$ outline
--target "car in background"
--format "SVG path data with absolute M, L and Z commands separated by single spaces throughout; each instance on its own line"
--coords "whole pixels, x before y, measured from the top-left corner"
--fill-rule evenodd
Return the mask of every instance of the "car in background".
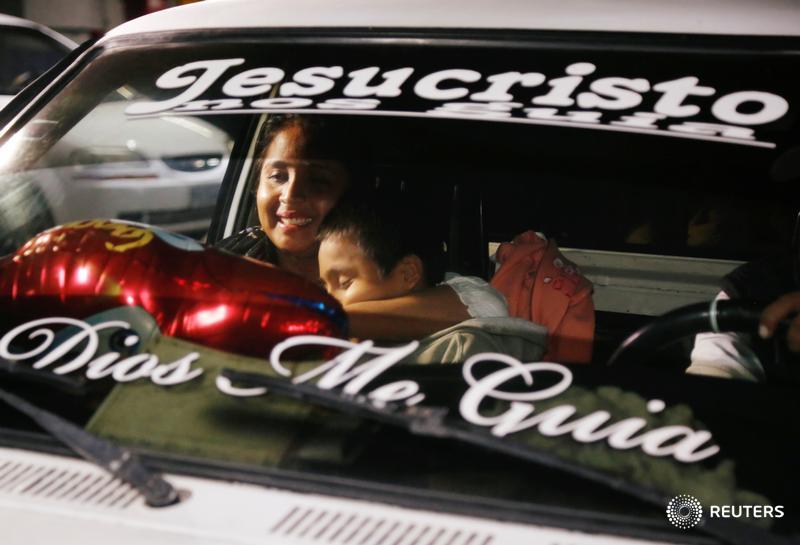
M 43 25 L 21 18 L 0 14 L 0 110 L 4 107 L 11 99 L 29 83 L 49 69 L 77 46 L 73 41 Z
M 16 246 L 33 232 L 91 215 L 145 222 L 198 238 L 203 237 L 208 229 L 222 174 L 225 170 L 231 142 L 224 130 L 205 120 L 176 119 L 157 128 L 151 126 L 155 121 L 144 120 L 137 122 L 130 134 L 121 135 L 119 128 L 126 89 L 120 89 L 92 116 L 84 120 L 59 142 L 32 183 L 24 186 L 17 185 L 0 197 L 6 212 L 0 216 L 0 255 Z M 47 27 L 21 18 L 0 15 L 0 108 L 12 99 L 14 95 L 76 47 L 74 42 Z
M 210 224 L 222 177 L 226 170 L 232 144 L 230 136 L 222 129 L 206 119 L 177 117 L 161 122 L 155 119 L 145 119 L 130 123 L 129 130 L 120 131 L 120 127 L 126 122 L 123 111 L 127 102 L 119 97 L 111 97 L 110 101 L 98 106 L 92 115 L 82 120 L 56 145 L 36 170 L 34 185 L 41 198 L 38 202 L 50 212 L 54 226 L 95 216 L 147 223 L 198 238 L 204 236 Z
M 7 253 L 34 232 L 91 215 L 145 222 L 198 238 L 203 237 L 208 229 L 222 174 L 225 170 L 231 142 L 225 131 L 204 120 L 176 119 L 157 128 L 151 126 L 155 121 L 144 120 L 137 122 L 130 134 L 122 135 L 119 130 L 126 89 L 120 89 L 92 116 L 84 120 L 60 141 L 31 184 L 10 184 L 7 192 L 0 196 L 4 213 L 0 215 L 0 254 Z M 47 27 L 21 18 L 0 15 L 0 108 L 9 102 L 14 95 L 76 47 L 74 42 Z
M 742 302 L 711 303 L 723 276 L 745 262 L 798 251 L 792 241 L 799 204 L 800 10 L 784 1 L 698 3 L 689 11 L 650 1 L 577 3 L 464 1 L 412 2 L 311 1 L 302 11 L 293 0 L 229 0 L 197 3 L 145 16 L 113 30 L 57 75 L 0 132 L 0 335 L 0 442 L 0 514 L 4 543 L 158 543 L 396 545 L 796 544 L 800 533 L 800 494 L 795 485 L 800 430 L 796 367 L 775 365 L 789 376 L 760 384 L 686 375 L 689 343 L 702 328 L 756 332 L 758 313 Z M 554 314 L 568 312 L 584 275 L 592 282 L 591 339 L 583 360 L 529 361 L 496 351 L 447 365 L 395 364 L 403 347 L 349 342 L 341 309 L 318 286 L 280 269 L 212 247 L 215 243 L 259 225 L 256 203 L 270 121 L 288 114 L 343 127 L 362 146 L 358 166 L 380 195 L 423 226 L 438 247 L 446 247 L 450 271 L 492 279 L 490 251 L 524 233 L 541 248 L 562 249 L 525 270 L 520 285 L 552 294 Z M 185 210 L 213 204 L 206 244 L 138 222 L 171 223 L 150 210 Z M 563 344 L 587 342 L 564 333 Z

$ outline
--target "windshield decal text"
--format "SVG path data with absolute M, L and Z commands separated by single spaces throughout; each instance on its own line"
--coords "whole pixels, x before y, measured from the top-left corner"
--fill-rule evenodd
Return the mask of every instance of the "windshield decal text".
M 656 457 L 670 456 L 684 463 L 698 462 L 719 453 L 719 447 L 709 443 L 712 437 L 708 431 L 677 425 L 647 429 L 647 421 L 640 417 L 630 417 L 611 423 L 612 415 L 606 411 L 600 410 L 575 418 L 577 411 L 574 405 L 562 404 L 536 414 L 534 402 L 554 398 L 568 389 L 572 383 L 572 374 L 566 366 L 549 362 L 523 363 L 511 356 L 496 353 L 474 355 L 463 364 L 463 376 L 469 387 L 460 400 L 459 411 L 462 418 L 473 425 L 487 428 L 497 437 L 535 428 L 541 434 L 547 436 L 568 435 L 580 443 L 590 443 L 604 440 L 612 448 L 620 450 L 639 448 L 648 455 Z M 368 384 L 384 371 L 413 352 L 419 344 L 415 342 L 393 348 L 378 348 L 370 341 L 354 343 L 338 339 L 315 336 L 297 336 L 279 343 L 270 354 L 272 369 L 300 384 L 319 376 L 316 386 L 327 390 L 340 387 L 343 393 L 351 396 L 363 393 Z M 284 351 L 297 346 L 331 346 L 346 349 L 334 358 L 299 376 L 293 377 L 281 360 Z M 414 405 L 424 400 L 424 395 L 415 381 L 403 380 L 387 384 L 366 393 L 367 399 L 378 406 L 391 402 Z M 480 412 L 481 402 L 491 399 L 510 402 L 509 409 L 502 414 L 487 416 Z M 473 371 L 476 365 L 485 362 L 501 363 L 507 366 L 477 379 Z M 561 377 L 555 384 L 542 388 L 536 387 L 534 378 L 537 373 L 555 373 Z M 504 391 L 501 386 L 520 377 L 530 389 L 523 392 Z M 652 413 L 662 412 L 666 406 L 661 400 L 651 400 L 647 410 Z M 251 390 L 247 395 L 265 394 L 267 389 L 256 392 Z
M 520 431 L 534 428 L 544 436 L 570 435 L 576 442 L 589 443 L 604 440 L 612 449 L 625 450 L 638 447 L 648 455 L 656 457 L 668 456 L 685 463 L 698 462 L 719 453 L 719 446 L 708 444 L 712 437 L 708 431 L 696 430 L 679 424 L 646 430 L 647 421 L 640 417 L 631 417 L 609 424 L 612 416 L 608 411 L 598 410 L 571 420 L 577 413 L 576 407 L 568 404 L 559 405 L 536 414 L 533 401 L 550 399 L 567 390 L 572 383 L 572 375 L 568 368 L 557 363 L 543 362 L 523 363 L 510 356 L 496 353 L 475 355 L 466 361 L 463 369 L 464 377 L 470 386 L 460 402 L 460 413 L 465 420 L 475 425 L 489 427 L 493 435 L 500 437 Z M 521 378 L 531 387 L 535 386 L 534 375 L 545 372 L 556 373 L 562 377 L 554 386 L 522 392 L 506 392 L 498 388 L 515 378 Z M 478 406 L 487 398 L 510 401 L 510 408 L 502 414 L 490 416 L 482 415 Z M 481 362 L 501 362 L 508 366 L 477 380 L 472 374 L 473 365 Z M 659 412 L 666 407 L 660 400 L 652 400 L 648 405 L 649 412 Z
M 497 438 L 527 430 L 535 430 L 543 436 L 568 436 L 580 443 L 604 441 L 609 447 L 619 450 L 638 448 L 649 456 L 670 457 L 685 463 L 698 462 L 719 453 L 719 447 L 710 443 L 713 436 L 707 431 L 676 424 L 648 429 L 648 422 L 642 417 L 630 417 L 613 422 L 610 412 L 599 410 L 579 416 L 575 405 L 561 404 L 538 412 L 534 402 L 555 398 L 569 389 L 572 383 L 572 373 L 565 365 L 549 362 L 522 362 L 510 356 L 498 353 L 484 353 L 469 358 L 463 365 L 463 377 L 468 387 L 459 402 L 459 413 L 466 422 L 486 429 Z M 113 350 L 97 356 L 101 333 L 117 330 L 128 333 L 121 341 L 126 346 L 132 346 L 140 340 L 127 321 L 114 320 L 93 324 L 66 317 L 54 317 L 31 321 L 16 327 L 0 338 L 0 357 L 14 363 L 33 359 L 33 369 L 46 369 L 58 375 L 82 371 L 90 381 L 108 377 L 120 383 L 146 378 L 159 387 L 187 383 L 203 374 L 203 368 L 193 367 L 200 354 L 192 352 L 170 363 L 161 363 L 155 354 L 141 353 L 125 357 Z M 270 364 L 275 372 L 297 384 L 314 381 L 317 388 L 328 390 L 338 389 L 345 396 L 362 395 L 376 407 L 382 408 L 389 404 L 417 405 L 426 399 L 417 381 L 399 380 L 371 388 L 370 384 L 417 349 L 416 341 L 397 347 L 388 348 L 376 347 L 372 341 L 352 342 L 336 338 L 303 335 L 289 338 L 277 344 L 270 353 Z M 281 358 L 288 349 L 297 347 L 334 347 L 342 350 L 337 356 L 294 377 Z M 220 375 L 214 378 L 217 389 L 224 394 L 237 397 L 252 397 L 268 394 L 267 388 L 238 388 L 226 377 Z M 480 410 L 484 401 L 508 402 L 508 409 L 500 413 L 485 414 Z M 477 365 L 486 362 L 503 365 L 499 369 L 478 378 L 474 370 Z M 555 374 L 559 379 L 542 387 L 534 379 L 541 373 Z M 647 405 L 648 411 L 654 414 L 665 410 L 664 401 L 652 400 Z M 527 388 L 523 391 L 502 388 L 521 379 Z M 13 343 L 34 343 L 24 351 L 10 349 Z M 56 326 L 68 327 L 56 333 Z
M 123 357 L 119 352 L 111 351 L 96 355 L 100 344 L 99 331 L 116 329 L 130 332 L 121 342 L 126 346 L 132 346 L 140 340 L 129 324 L 121 319 L 93 324 L 66 317 L 55 317 L 31 321 L 16 327 L 0 338 L 0 357 L 12 362 L 16 362 L 36 358 L 32 365 L 34 369 L 43 369 L 59 362 L 52 370 L 53 374 L 62 375 L 81 370 L 89 380 L 98 380 L 109 376 L 116 381 L 123 383 L 145 378 L 158 385 L 169 386 L 187 382 L 201 375 L 203 369 L 193 368 L 193 364 L 199 357 L 198 353 L 192 352 L 171 363 L 161 363 L 157 355 L 144 353 Z M 37 345 L 25 352 L 11 351 L 11 344 L 22 340 L 27 332 L 27 341 L 39 340 Z M 68 336 L 57 339 L 54 326 L 72 326 Z
M 641 133 L 770 147 L 775 144 L 761 140 L 755 129 L 782 120 L 789 111 L 789 102 L 780 95 L 756 88 L 721 92 L 692 75 L 661 81 L 640 77 L 603 76 L 597 73 L 600 66 L 591 62 L 573 62 L 557 74 L 511 71 L 489 75 L 472 69 L 454 68 L 425 73 L 412 67 L 385 69 L 374 65 L 346 71 L 342 66 L 313 66 L 299 69 L 290 74 L 277 67 L 243 68 L 244 58 L 232 58 L 195 61 L 169 69 L 155 80 L 157 89 L 175 92 L 170 98 L 132 103 L 125 111 L 130 117 L 172 114 L 210 115 L 224 113 L 270 112 L 337 113 L 477 119 Z

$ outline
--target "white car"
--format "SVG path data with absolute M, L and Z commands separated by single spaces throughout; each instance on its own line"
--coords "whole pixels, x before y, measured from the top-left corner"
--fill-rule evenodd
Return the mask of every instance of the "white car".
M 0 197 L 7 212 L 0 217 L 0 232 L 4 233 L 4 243 L 0 244 L 0 253 L 7 251 L 34 232 L 51 226 L 96 216 L 148 223 L 201 239 L 208 229 L 233 143 L 226 131 L 204 119 L 175 118 L 163 123 L 152 118 L 127 122 L 123 113 L 126 103 L 117 96 L 112 96 L 110 101 L 102 104 L 73 127 L 29 173 L 25 180 L 9 180 L 10 191 Z M 51 125 L 49 120 L 42 124 L 33 123 L 36 131 Z M 127 123 L 126 130 L 119 129 Z
M 232 142 L 225 131 L 204 120 L 177 119 L 154 128 L 150 120 L 137 121 L 126 134 L 119 133 L 119 125 L 124 122 L 123 111 L 127 89 L 120 89 L 109 97 L 107 102 L 71 130 L 55 147 L 29 188 L 19 187 L 0 197 L 15 214 L 0 219 L 0 230 L 7 241 L 0 248 L 0 254 L 30 233 L 23 225 L 27 224 L 37 230 L 94 215 L 149 223 L 199 238 L 204 236 L 209 226 L 222 175 L 226 168 Z M 15 17 L 0 15 L 0 108 L 19 91 L 76 46 L 71 40 L 37 23 Z
M 90 116 L 85 118 L 57 143 L 42 163 L 37 183 L 52 214 L 54 224 L 61 224 L 94 216 L 116 218 L 153 224 L 181 233 L 200 237 L 204 235 L 211 221 L 221 180 L 227 166 L 232 144 L 229 134 L 204 119 L 173 118 L 164 123 L 148 119 L 133 122 L 122 134 L 118 129 L 125 121 L 124 115 L 125 101 L 116 100 L 99 105 Z
M 40 24 L 21 18 L 0 14 L 0 110 L 26 85 L 55 64 L 77 46 L 72 40 Z
M 671 543 L 798 544 L 800 509 L 797 479 L 800 366 L 782 346 L 760 342 L 756 334 L 760 307 L 715 299 L 722 285 L 737 280 L 744 264 L 780 258 L 775 282 L 758 280 L 748 287 L 769 298 L 797 286 L 800 161 L 800 7 L 784 1 L 700 2 L 682 7 L 670 2 L 446 1 L 207 0 L 145 16 L 112 30 L 45 86 L 0 132 L 0 342 L 0 438 L 0 525 L 3 545 L 62 544 L 610 545 Z M 317 285 L 262 262 L 272 259 L 229 242 L 269 245 L 260 233 L 259 199 L 270 169 L 310 169 L 346 161 L 357 179 L 427 232 L 435 247 L 446 248 L 450 271 L 481 277 L 507 292 L 512 314 L 525 313 L 538 356 L 523 357 L 509 347 L 483 350 L 461 361 L 407 362 L 418 341 L 350 340 L 343 309 Z M 731 360 L 761 358 L 763 383 L 685 374 L 696 333 L 738 334 Z M 272 127 L 289 118 L 337 131 L 317 157 L 267 162 Z M 202 208 L 209 223 L 206 245 L 146 223 L 181 228 Z M 455 325 L 518 342 L 517 329 L 488 320 Z M 290 216 L 284 229 L 301 231 L 310 218 Z M 519 268 L 501 285 L 512 254 Z

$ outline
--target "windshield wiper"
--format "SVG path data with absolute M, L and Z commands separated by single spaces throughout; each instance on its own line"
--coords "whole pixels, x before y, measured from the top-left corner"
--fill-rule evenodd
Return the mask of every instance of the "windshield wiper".
M 339 391 L 323 389 L 311 384 L 295 383 L 290 380 L 253 373 L 246 373 L 224 368 L 222 375 L 233 382 L 247 386 L 265 387 L 272 393 L 374 421 L 403 428 L 415 435 L 452 439 L 502 453 L 546 467 L 563 471 L 571 475 L 606 486 L 663 510 L 671 499 L 654 490 L 563 459 L 508 438 L 498 438 L 487 432 L 464 423 L 447 418 L 449 411 L 442 407 L 411 406 L 395 403 L 388 403 L 377 406 L 365 395 L 349 395 Z M 732 519 L 708 519 L 697 528 L 732 545 L 789 545 L 789 540 L 773 534 L 762 528 L 742 523 Z
M 48 371 L 44 371 L 19 364 L 15 362 L 0 358 L 0 373 L 4 373 L 31 382 L 36 382 L 53 386 L 65 392 L 75 395 L 83 395 L 87 393 L 87 387 L 85 383 L 77 379 L 67 375 L 59 375 Z
M 86 460 L 104 469 L 117 478 L 127 483 L 141 493 L 147 504 L 152 507 L 164 507 L 175 503 L 179 500 L 177 492 L 161 475 L 146 468 L 141 462 L 136 454 L 107 440 L 95 436 L 61 417 L 40 408 L 12 393 L 0 388 L 0 399 L 32 419 L 36 424 L 66 445 Z

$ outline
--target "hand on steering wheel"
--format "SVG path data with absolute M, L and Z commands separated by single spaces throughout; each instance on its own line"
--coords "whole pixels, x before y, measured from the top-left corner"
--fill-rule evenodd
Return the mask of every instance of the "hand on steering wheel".
M 758 331 L 760 337 L 766 339 L 771 337 L 780 323 L 792 314 L 796 315 L 791 320 L 788 325 L 788 330 L 786 333 L 786 339 L 789 350 L 793 352 L 800 352 L 800 314 L 795 313 L 800 312 L 800 291 L 785 294 L 772 303 L 763 311 Z
M 795 346 L 800 347 L 800 316 L 789 323 L 781 320 L 794 310 L 800 309 L 800 293 L 794 293 L 791 298 L 784 296 L 767 308 L 762 315 L 762 306 L 751 301 L 739 300 L 716 300 L 709 303 L 699 303 L 676 309 L 655 319 L 626 338 L 608 360 L 608 365 L 639 365 L 646 364 L 651 354 L 660 348 L 683 337 L 705 332 L 728 333 L 743 333 L 754 336 L 758 333 L 762 338 L 772 336 L 777 329 L 775 345 L 775 358 L 761 363 L 769 380 L 791 377 L 794 373 L 787 366 L 788 355 L 784 338 L 787 334 L 793 337 L 789 346 L 793 351 Z

